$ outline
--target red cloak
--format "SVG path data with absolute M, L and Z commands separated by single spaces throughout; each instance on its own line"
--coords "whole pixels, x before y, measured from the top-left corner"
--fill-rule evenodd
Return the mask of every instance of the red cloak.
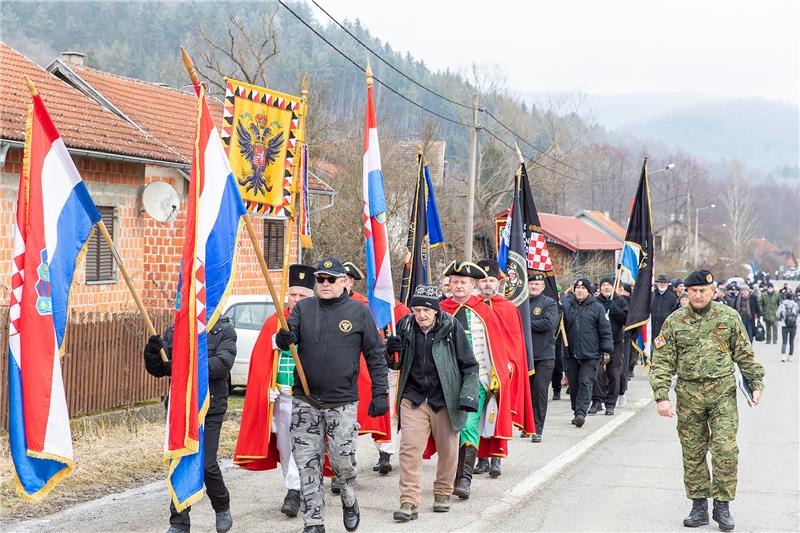
M 272 432 L 271 428 L 273 413 L 273 404 L 269 402 L 269 389 L 274 387 L 275 376 L 273 370 L 276 355 L 280 353 L 272 347 L 272 337 L 280 328 L 277 311 L 267 319 L 259 334 L 251 355 L 246 392 L 238 438 L 233 461 L 236 465 L 249 470 L 269 470 L 277 467 L 279 460 L 277 445 L 277 439 L 271 438 Z M 284 308 L 284 316 L 288 318 L 288 310 Z
M 440 309 L 454 316 L 461 307 L 465 307 L 479 316 L 485 325 L 492 366 L 500 383 L 500 388 L 498 400 L 498 419 L 496 423 L 494 437 L 490 438 L 481 437 L 478 450 L 478 456 L 483 458 L 492 457 L 506 457 L 508 453 L 507 441 L 511 439 L 513 426 L 511 413 L 512 403 L 511 381 L 508 370 L 509 363 L 507 354 L 510 346 L 515 342 L 510 336 L 507 329 L 502 326 L 500 317 L 484 302 L 480 296 L 473 295 L 463 304 L 459 304 L 450 298 L 440 302 Z
M 524 340 L 521 317 L 517 308 L 512 302 L 499 295 L 495 295 L 487 303 L 499 318 L 501 327 L 506 329 L 509 341 L 507 356 L 513 368 L 511 383 L 512 399 L 511 403 L 512 423 L 529 434 L 535 434 L 535 429 L 529 376 L 532 372 L 527 363 L 527 352 Z

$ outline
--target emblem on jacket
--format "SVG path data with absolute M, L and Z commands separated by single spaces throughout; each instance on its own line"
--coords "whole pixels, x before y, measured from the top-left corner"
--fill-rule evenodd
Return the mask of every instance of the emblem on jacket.
M 541 314 L 541 308 L 539 307 L 535 307 L 533 311 L 533 314 L 537 316 Z
M 351 332 L 352 328 L 352 324 L 350 321 L 346 320 L 341 320 L 343 321 L 340 321 L 338 326 L 341 331 L 345 333 Z

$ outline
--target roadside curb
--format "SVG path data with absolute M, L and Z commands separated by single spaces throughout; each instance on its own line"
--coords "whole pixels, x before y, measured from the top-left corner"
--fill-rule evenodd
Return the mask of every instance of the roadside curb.
M 644 409 L 652 400 L 648 398 L 643 398 L 633 404 L 633 409 L 627 410 L 611 421 L 589 435 L 515 485 L 500 497 L 498 502 L 484 510 L 477 519 L 467 524 L 462 530 L 473 530 L 473 525 L 486 524 L 495 522 L 518 506 L 525 502 L 535 492 L 551 479 L 581 458 L 597 444 L 606 438 Z

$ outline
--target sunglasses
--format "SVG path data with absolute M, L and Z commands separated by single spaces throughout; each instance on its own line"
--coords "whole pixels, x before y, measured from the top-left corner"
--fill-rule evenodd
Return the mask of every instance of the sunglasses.
M 326 283 L 331 284 L 335 284 L 336 282 L 339 278 L 335 277 L 327 276 L 315 276 L 316 282 L 320 284 L 324 284 Z

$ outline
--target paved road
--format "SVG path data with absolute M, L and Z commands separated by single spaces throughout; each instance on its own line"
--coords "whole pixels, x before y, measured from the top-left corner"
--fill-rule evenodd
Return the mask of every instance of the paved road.
M 554 531 L 685 531 L 680 522 L 690 508 L 683 489 L 680 451 L 674 419 L 662 419 L 655 413 L 655 405 L 651 404 L 630 422 L 567 469 L 556 480 L 531 496 L 519 511 L 497 525 L 497 531 L 525 530 Z M 737 522 L 736 531 L 800 531 L 800 491 L 798 431 L 798 362 L 780 363 L 779 346 L 756 343 L 757 358 L 766 367 L 765 392 L 762 404 L 754 409 L 749 407 L 739 395 L 740 425 L 738 436 L 740 455 L 737 498 L 731 508 Z M 710 529 L 717 530 L 713 520 Z
M 390 518 L 399 498 L 397 470 L 383 479 L 370 470 L 377 454 L 368 438 L 360 438 L 358 454 L 362 531 L 682 531 L 680 520 L 688 509 L 681 483 L 680 454 L 673 421 L 657 418 L 643 372 L 639 370 L 629 393 L 629 404 L 614 416 L 592 416 L 581 430 L 570 425 L 569 401 L 552 402 L 542 444 L 535 445 L 516 437 L 511 444 L 511 457 L 503 461 L 503 475 L 497 479 L 477 475 L 471 500 L 455 502 L 449 514 L 435 514 L 430 511 L 434 463 L 425 462 L 423 476 L 423 505 L 418 522 L 398 525 Z M 798 504 L 798 363 L 780 363 L 774 346 L 757 345 L 758 357 L 767 364 L 767 389 L 763 405 L 753 410 L 742 406 L 740 481 L 739 499 L 732 508 L 738 521 L 737 531 L 800 531 Z M 40 519 L 6 526 L 8 531 L 67 532 L 148 532 L 165 530 L 169 518 L 163 481 L 110 496 Z M 233 498 L 234 531 L 299 532 L 303 527 L 300 519 L 286 519 L 278 510 L 285 492 L 277 472 L 253 473 L 229 467 L 224 474 Z M 213 531 L 213 514 L 205 499 L 192 509 L 193 531 Z M 328 492 L 327 531 L 343 531 L 339 501 Z

